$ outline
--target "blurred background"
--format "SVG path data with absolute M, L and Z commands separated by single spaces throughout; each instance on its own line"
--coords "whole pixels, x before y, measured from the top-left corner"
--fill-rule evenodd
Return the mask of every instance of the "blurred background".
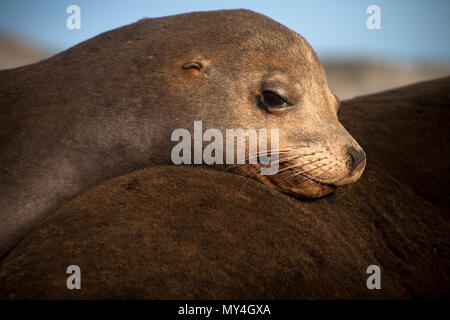
M 195 11 L 241 8 L 247 8 L 264 14 L 303 35 L 316 51 L 326 70 L 330 88 L 342 99 L 375 92 L 424 80 L 450 75 L 450 0 L 344 0 L 340 1 L 326 0 L 271 1 L 265 0 L 233 1 L 182 0 L 149 1 L 139 0 L 115 1 L 99 0 L 94 1 L 82 0 L 33 1 L 29 0 L 0 0 L 0 69 L 12 68 L 39 61 L 105 31 L 134 22 L 144 17 L 157 17 Z M 81 11 L 81 28 L 69 30 L 66 26 L 66 21 L 70 15 L 66 10 L 71 5 L 77 5 Z M 373 23 L 374 12 L 367 13 L 367 8 L 373 4 L 380 8 L 380 29 L 369 29 L 366 24 L 368 19 Z

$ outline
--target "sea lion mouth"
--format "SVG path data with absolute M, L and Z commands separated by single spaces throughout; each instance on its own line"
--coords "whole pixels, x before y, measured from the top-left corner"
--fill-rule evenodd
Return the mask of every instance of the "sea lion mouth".
M 337 186 L 320 181 L 317 177 L 312 177 L 302 173 L 297 170 L 293 169 L 287 169 L 287 170 L 273 176 L 268 179 L 280 188 L 287 193 L 292 194 L 298 197 L 318 198 L 329 194 L 333 192 L 337 189 Z M 284 167 L 282 164 L 280 167 Z

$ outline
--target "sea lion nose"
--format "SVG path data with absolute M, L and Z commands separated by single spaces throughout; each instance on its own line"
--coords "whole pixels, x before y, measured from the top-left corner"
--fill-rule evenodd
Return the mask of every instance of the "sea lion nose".
M 364 151 L 361 149 L 356 149 L 352 146 L 347 149 L 348 157 L 347 165 L 350 171 L 350 175 L 357 171 L 360 171 L 361 168 L 364 168 L 366 160 L 366 156 Z

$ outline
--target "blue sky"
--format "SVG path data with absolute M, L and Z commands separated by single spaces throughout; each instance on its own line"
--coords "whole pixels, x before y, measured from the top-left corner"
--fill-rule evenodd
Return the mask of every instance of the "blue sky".
M 143 17 L 156 17 L 187 12 L 234 8 L 247 8 L 267 15 L 303 35 L 321 57 L 335 56 L 352 57 L 360 55 L 401 60 L 450 61 L 450 18 L 450 0 L 320 0 L 274 1 L 260 0 L 238 1 L 220 1 L 194 0 L 178 1 L 170 0 L 158 1 L 130 0 L 126 1 L 112 0 L 58 0 L 54 1 L 44 0 L 37 1 L 27 0 L 0 0 L 0 29 L 32 40 L 43 48 L 48 47 L 55 51 L 63 50 L 105 31 L 134 22 Z M 66 8 L 73 3 L 81 8 L 81 30 L 66 29 Z M 381 8 L 381 30 L 368 30 L 366 26 L 367 7 L 374 4 Z

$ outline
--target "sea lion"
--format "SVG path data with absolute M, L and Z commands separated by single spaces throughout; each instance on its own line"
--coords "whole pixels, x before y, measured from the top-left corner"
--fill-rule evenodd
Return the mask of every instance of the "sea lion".
M 65 204 L 30 233 L 0 263 L 0 299 L 448 299 L 450 283 L 449 263 L 450 241 L 448 210 L 449 144 L 450 128 L 444 124 L 450 116 L 449 100 L 450 77 L 417 84 L 343 102 L 340 119 L 362 145 L 371 161 L 357 184 L 319 201 L 299 201 L 268 186 L 228 172 L 195 166 L 159 166 L 136 171 L 107 181 L 87 191 Z M 67 290 L 67 267 L 74 264 L 81 268 L 81 290 Z M 378 265 L 381 269 L 381 290 L 368 290 L 366 282 L 371 275 L 366 272 L 368 265 Z M 242 180 L 248 181 L 243 189 Z
M 46 216 L 78 194 L 104 181 L 142 167 L 170 163 L 171 133 L 178 128 L 190 128 L 195 120 L 202 120 L 205 127 L 223 130 L 227 128 L 279 128 L 279 150 L 270 150 L 280 155 L 280 172 L 272 177 L 255 174 L 255 178 L 298 196 L 319 197 L 332 192 L 336 186 L 352 183 L 360 177 L 365 165 L 365 153 L 339 122 L 337 115 L 339 103 L 328 87 L 324 70 L 310 45 L 298 34 L 267 17 L 249 10 L 225 10 L 210 12 L 200 12 L 143 20 L 102 34 L 39 63 L 1 72 L 0 81 L 1 124 L 0 145 L 2 173 L 0 177 L 0 254 L 4 253 Z

